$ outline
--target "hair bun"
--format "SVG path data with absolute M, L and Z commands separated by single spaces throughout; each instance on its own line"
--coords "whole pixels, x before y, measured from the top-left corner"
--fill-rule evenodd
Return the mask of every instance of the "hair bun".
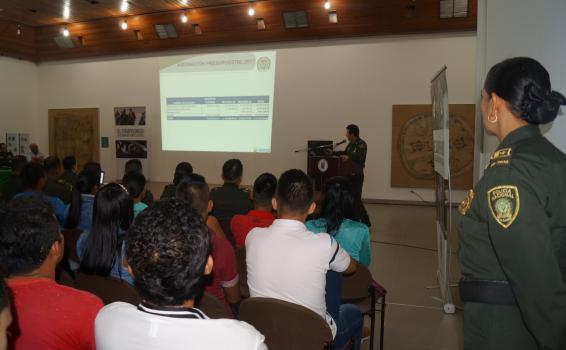
M 566 105 L 566 97 L 560 93 L 556 91 L 553 90 L 548 94 L 547 98 L 552 100 L 559 104 L 560 105 Z
M 560 92 L 552 91 L 542 92 L 534 83 L 530 83 L 525 86 L 525 92 L 521 108 L 522 114 L 522 118 L 531 123 L 536 124 L 545 124 L 553 121 L 558 114 L 561 105 L 566 105 L 566 98 Z

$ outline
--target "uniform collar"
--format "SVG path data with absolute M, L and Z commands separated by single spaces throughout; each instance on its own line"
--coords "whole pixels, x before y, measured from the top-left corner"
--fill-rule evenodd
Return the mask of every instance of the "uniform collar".
M 163 306 L 159 306 L 151 305 L 148 303 L 143 302 L 138 305 L 138 310 L 147 313 L 155 315 L 176 318 L 201 319 L 207 319 L 208 317 L 200 310 L 196 308 L 179 307 Z
M 239 188 L 239 185 L 235 183 L 228 182 L 224 182 L 226 183 L 223 183 L 222 187 L 230 187 Z
M 510 147 L 515 144 L 523 140 L 542 135 L 538 125 L 532 124 L 527 125 L 514 130 L 506 136 L 500 144 L 498 149 Z

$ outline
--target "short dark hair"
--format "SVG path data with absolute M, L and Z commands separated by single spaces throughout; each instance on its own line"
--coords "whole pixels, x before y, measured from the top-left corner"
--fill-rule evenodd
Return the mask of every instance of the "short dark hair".
M 72 170 L 76 165 L 76 160 L 75 156 L 71 155 L 70 156 L 66 156 L 62 161 L 63 168 L 66 170 Z
M 91 171 L 100 174 L 102 170 L 100 163 L 92 161 L 89 161 L 83 166 L 83 170 L 87 171 Z
M 243 171 L 243 166 L 242 162 L 238 159 L 230 159 L 224 163 L 223 166 L 222 171 L 222 175 L 225 181 L 231 181 L 229 182 L 235 181 L 242 177 Z
M 488 94 L 495 93 L 508 103 L 513 112 L 516 116 L 533 124 L 545 124 L 554 120 L 558 114 L 561 105 L 566 105 L 566 99 L 561 93 L 551 90 L 551 85 L 549 73 L 539 62 L 531 58 L 525 57 L 518 57 L 505 60 L 493 66 L 488 73 L 484 85 L 484 89 Z
M 184 200 L 188 203 L 190 207 L 202 214 L 207 211 L 210 198 L 210 192 L 209 187 L 205 180 L 201 175 L 193 173 L 183 178 L 177 187 L 176 194 L 176 198 Z
M 40 193 L 32 196 L 15 197 L 9 204 L 4 214 L 1 226 L 0 245 L 0 256 L 2 266 L 7 269 L 9 274 L 24 274 L 29 273 L 41 266 L 46 259 L 53 243 L 61 239 L 58 221 L 54 215 L 52 207 Z
M 22 183 L 25 189 L 36 189 L 37 186 L 40 180 L 46 177 L 44 168 L 41 164 L 34 162 L 29 162 L 22 167 L 21 175 Z
M 10 294 L 6 285 L 5 281 L 3 277 L 0 277 L 0 311 L 10 306 Z
M 146 179 L 144 175 L 140 172 L 131 171 L 125 174 L 122 179 L 122 184 L 125 186 L 132 197 L 133 198 L 139 197 L 142 194 L 146 184 Z
M 358 126 L 354 124 L 351 124 L 346 127 L 348 133 L 352 134 L 356 137 L 359 137 L 359 128 Z
M 141 173 L 143 169 L 141 161 L 138 159 L 129 159 L 125 164 L 125 173 L 134 172 L 139 172 Z
M 177 186 L 182 179 L 182 178 L 189 175 L 193 173 L 193 169 L 192 165 L 188 162 L 182 162 L 178 164 L 177 163 L 174 174 L 173 183 Z
M 200 214 L 189 206 L 186 201 L 175 198 L 162 200 L 140 213 L 127 233 L 126 242 L 126 256 L 135 278 L 135 286 L 143 300 L 158 306 L 175 306 L 193 298 L 200 293 L 201 289 L 205 265 L 211 249 L 210 235 L 207 227 Z
M 48 173 L 54 170 L 56 170 L 60 168 L 61 166 L 61 162 L 59 158 L 55 156 L 48 156 L 44 161 L 44 167 L 46 172 Z
M 270 205 L 272 199 L 275 195 L 277 184 L 277 179 L 273 174 L 269 173 L 263 173 L 254 181 L 253 190 L 253 198 L 255 203 L 262 205 Z
M 15 156 L 12 161 L 12 166 L 11 168 L 12 172 L 16 173 L 17 172 L 21 172 L 24 165 L 27 164 L 27 159 L 25 156 L 17 155 L 19 156 Z
M 309 207 L 313 202 L 314 194 L 314 188 L 312 180 L 301 170 L 297 169 L 291 169 L 283 173 L 279 179 L 276 192 L 276 196 L 278 208 L 279 211 L 301 214 L 306 213 Z

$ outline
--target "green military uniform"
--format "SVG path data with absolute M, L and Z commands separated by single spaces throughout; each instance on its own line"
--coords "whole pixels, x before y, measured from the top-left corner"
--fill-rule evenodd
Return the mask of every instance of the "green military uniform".
M 483 177 L 459 208 L 460 256 L 463 279 L 460 284 L 460 291 L 464 305 L 464 349 L 469 350 L 508 350 L 566 349 L 566 156 L 541 135 L 537 125 L 528 125 L 514 131 L 507 136 L 493 155 Z
M 368 226 L 371 226 L 371 222 L 362 201 L 362 194 L 364 178 L 363 171 L 360 174 L 350 177 L 352 188 L 352 193 L 354 200 L 355 209 L 361 221 Z M 344 151 L 337 153 L 340 155 L 346 155 L 352 161 L 358 164 L 364 169 L 367 153 L 367 143 L 360 138 L 357 138 L 357 140 L 349 143 Z
M 78 179 L 78 175 L 73 172 L 74 171 L 69 170 L 65 170 L 61 176 L 58 178 L 60 179 L 74 187 L 76 187 L 76 186 Z
M 72 199 L 72 192 L 73 188 L 71 184 L 68 183 L 61 179 L 55 178 L 57 177 L 48 176 L 45 188 L 44 193 L 50 196 L 60 198 L 65 204 L 69 204 Z
M 217 218 L 229 241 L 235 246 L 235 242 L 230 230 L 230 221 L 234 215 L 245 214 L 253 208 L 248 191 L 239 187 L 238 185 L 231 183 L 225 183 L 223 186 L 215 188 L 211 190 L 210 197 L 214 205 L 212 215 Z

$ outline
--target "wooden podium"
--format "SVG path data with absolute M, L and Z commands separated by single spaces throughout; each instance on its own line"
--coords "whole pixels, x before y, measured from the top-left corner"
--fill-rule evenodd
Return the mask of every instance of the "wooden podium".
M 342 161 L 339 156 L 332 155 L 328 156 L 316 155 L 309 155 L 308 160 L 308 175 L 315 180 L 315 189 L 318 191 L 323 191 L 327 180 L 333 177 L 337 176 L 352 177 L 363 172 L 363 167 L 360 165 L 350 160 Z

